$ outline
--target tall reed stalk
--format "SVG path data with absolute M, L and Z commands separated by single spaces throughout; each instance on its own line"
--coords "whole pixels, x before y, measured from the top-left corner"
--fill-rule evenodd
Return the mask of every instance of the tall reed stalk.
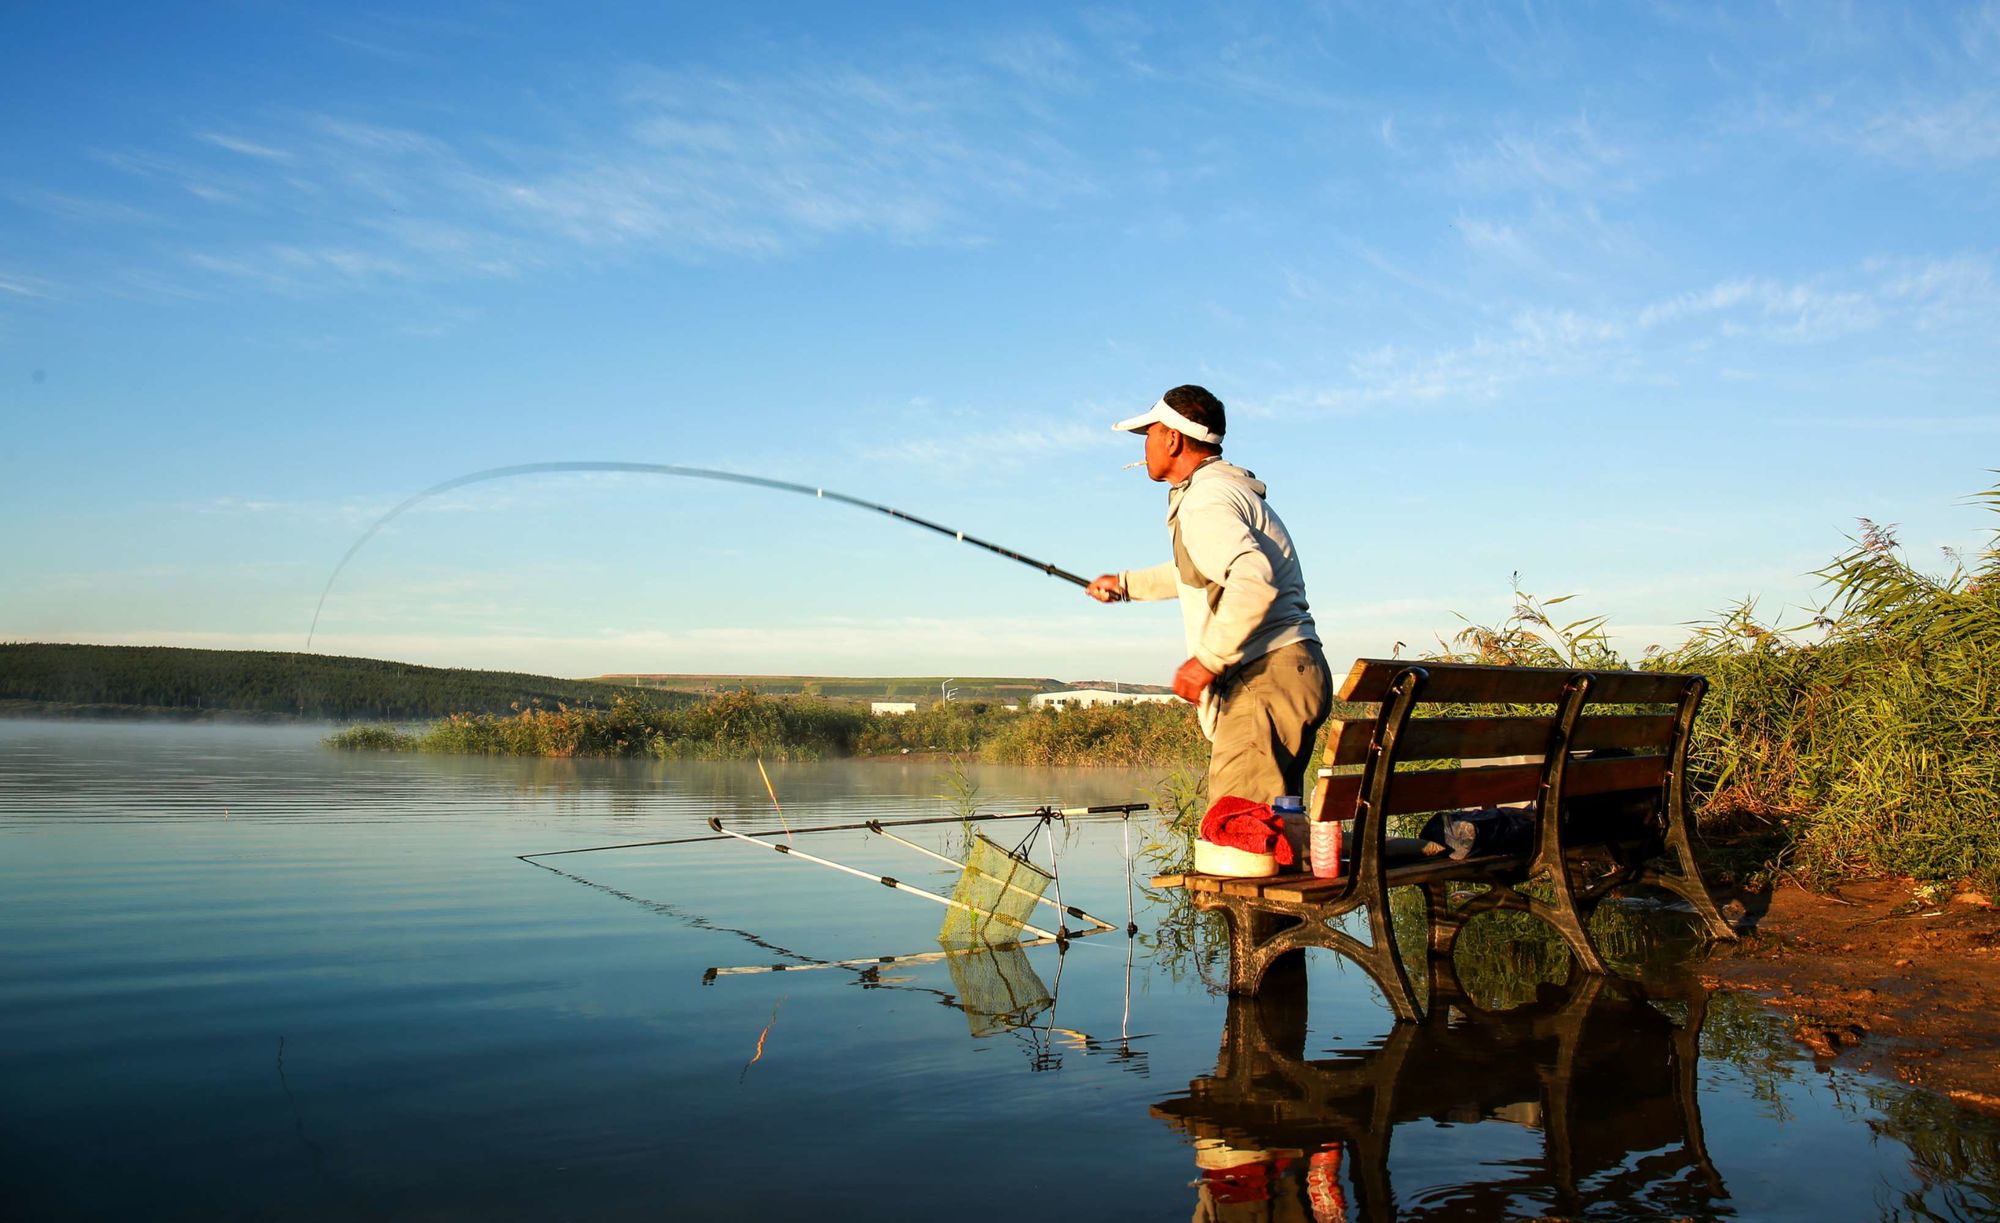
M 1704 830 L 1765 833 L 1773 846 L 1764 868 L 1794 870 L 1815 881 L 1885 873 L 1944 883 L 1967 881 L 1990 889 L 2000 881 L 2000 529 L 1975 558 L 1952 556 L 1946 574 L 1927 574 L 1908 558 L 1890 528 L 1864 520 L 1850 547 L 1819 571 L 1827 597 L 1810 622 L 1786 629 L 1761 622 L 1749 601 L 1728 609 L 1673 650 L 1649 649 L 1637 663 L 1641 668 L 1702 673 L 1712 684 L 1691 744 L 1691 767 Z M 1538 600 L 1518 589 L 1515 608 L 1498 626 L 1470 626 L 1443 648 L 1444 659 L 1526 665 L 1623 665 L 1599 617 L 1559 623 L 1550 610 L 1563 599 Z M 1974 500 L 2000 513 L 2000 486 Z

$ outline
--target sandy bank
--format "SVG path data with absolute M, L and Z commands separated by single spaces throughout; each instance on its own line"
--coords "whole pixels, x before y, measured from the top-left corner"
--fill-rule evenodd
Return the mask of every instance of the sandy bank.
M 1822 896 L 1787 883 L 1768 894 L 1742 896 L 1749 932 L 1740 944 L 1719 946 L 1703 974 L 1712 985 L 1756 991 L 1791 1018 L 1794 1033 L 1822 1065 L 1837 1063 L 1932 1089 L 1966 1106 L 2000 1115 L 2000 911 L 1981 893 L 1925 895 L 1904 878 L 1847 883 Z

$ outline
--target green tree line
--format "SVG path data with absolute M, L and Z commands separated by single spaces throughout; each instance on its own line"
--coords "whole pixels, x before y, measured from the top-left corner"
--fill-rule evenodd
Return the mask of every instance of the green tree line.
M 192 714 L 222 711 L 333 720 L 418 720 L 460 712 L 501 713 L 538 704 L 609 708 L 617 699 L 634 697 L 633 689 L 611 684 L 515 673 L 430 667 L 371 659 L 279 652 L 30 643 L 0 643 L 0 701 L 29 702 L 52 707 L 126 708 Z M 694 699 L 675 694 L 651 694 L 643 698 L 655 705 Z

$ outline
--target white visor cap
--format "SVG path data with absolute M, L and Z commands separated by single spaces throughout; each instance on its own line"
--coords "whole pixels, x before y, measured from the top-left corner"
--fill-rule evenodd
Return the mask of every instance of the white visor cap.
M 1156 402 L 1148 412 L 1116 423 L 1113 430 L 1145 433 L 1153 423 L 1160 423 L 1197 441 L 1210 444 L 1218 444 L 1223 440 L 1222 435 L 1194 422 L 1170 406 L 1163 399 Z

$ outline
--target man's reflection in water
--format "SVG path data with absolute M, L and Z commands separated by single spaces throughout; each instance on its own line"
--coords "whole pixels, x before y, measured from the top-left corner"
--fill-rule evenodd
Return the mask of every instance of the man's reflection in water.
M 1343 1143 L 1332 1143 L 1309 1155 L 1296 1149 L 1236 1149 L 1218 1137 L 1196 1140 L 1196 1164 L 1202 1175 L 1196 1184 L 1198 1199 L 1193 1218 L 1198 1223 L 1344 1223 L 1348 1218 L 1346 1195 L 1341 1176 Z
M 1535 1001 L 1504 1012 L 1484 1012 L 1460 991 L 1448 971 L 1433 975 L 1434 1003 L 1425 1022 L 1394 1027 L 1379 1048 L 1307 1061 L 1303 965 L 1253 998 L 1231 998 L 1218 1067 L 1151 1111 L 1193 1138 L 1198 1170 L 1196 1220 L 1275 1221 L 1482 1219 L 1582 1212 L 1592 1203 L 1615 1201 L 1649 1215 L 1707 1214 L 1727 1194 L 1705 1150 L 1694 1079 L 1705 996 L 1696 986 L 1649 1002 L 1653 989 L 1574 971 L 1565 985 L 1543 985 Z M 1469 1128 L 1453 1142 L 1461 1152 L 1459 1180 L 1429 1186 L 1400 1203 L 1390 1184 L 1390 1144 L 1397 1124 L 1425 1120 Z M 1519 1158 L 1519 1141 L 1484 1142 L 1478 1126 L 1517 1125 L 1540 1134 L 1539 1158 Z

